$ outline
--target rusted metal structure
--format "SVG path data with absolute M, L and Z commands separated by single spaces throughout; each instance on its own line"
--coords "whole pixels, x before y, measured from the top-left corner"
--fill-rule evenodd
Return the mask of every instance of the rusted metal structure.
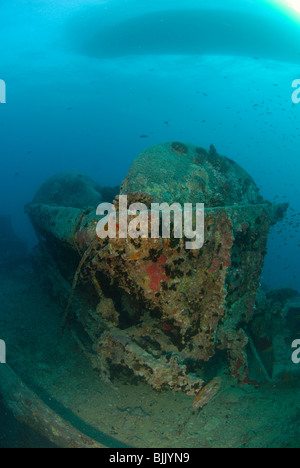
M 36 260 L 55 294 L 61 296 L 67 305 L 63 325 L 68 321 L 79 344 L 102 374 L 108 378 L 112 369 L 119 366 L 129 369 L 135 376 L 143 379 L 156 389 L 169 388 L 196 395 L 205 383 L 200 367 L 209 365 L 210 360 L 220 351 L 226 351 L 231 373 L 241 381 L 248 382 L 248 366 L 246 349 L 248 341 L 244 329 L 252 318 L 257 291 L 259 287 L 270 227 L 283 218 L 287 205 L 275 205 L 263 200 L 256 185 L 248 174 L 230 159 L 219 155 L 212 145 L 209 151 L 196 146 L 176 142 L 157 145 L 146 150 L 135 160 L 121 188 L 121 194 L 126 194 L 129 200 L 143 202 L 149 207 L 154 202 L 205 203 L 205 245 L 199 250 L 185 250 L 185 239 L 142 238 L 134 239 L 98 239 L 95 229 L 100 218 L 96 216 L 96 206 L 81 206 L 72 196 L 72 206 L 66 206 L 62 187 L 54 205 L 47 200 L 54 200 L 48 193 L 58 188 L 54 183 L 39 191 L 39 197 L 25 208 L 39 238 Z M 114 203 L 118 210 L 118 199 Z
M 26 425 L 55 445 L 60 448 L 105 448 L 105 446 L 87 436 L 75 428 L 55 412 L 48 406 L 31 390 L 27 386 L 11 368 L 8 364 L 0 365 L 0 390 L 1 400 L 17 421 Z

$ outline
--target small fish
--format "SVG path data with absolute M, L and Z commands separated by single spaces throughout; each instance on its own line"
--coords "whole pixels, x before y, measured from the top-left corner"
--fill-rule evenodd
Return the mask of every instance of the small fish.
M 194 400 L 193 405 L 194 408 L 198 408 L 201 409 L 207 405 L 211 400 L 213 398 L 216 396 L 220 389 L 222 384 L 222 379 L 219 377 L 217 377 L 212 380 L 203 388 L 199 392 Z
M 146 135 L 140 135 L 140 138 L 147 138 L 150 136 Z

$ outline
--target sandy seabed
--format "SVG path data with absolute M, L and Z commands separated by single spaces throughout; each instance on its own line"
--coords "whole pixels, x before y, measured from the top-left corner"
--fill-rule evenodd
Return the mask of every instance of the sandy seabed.
M 156 392 L 143 382 L 131 382 L 125 373 L 114 377 L 111 384 L 106 383 L 92 367 L 86 356 L 80 351 L 69 330 L 65 331 L 63 337 L 59 339 L 63 308 L 50 297 L 29 264 L 24 264 L 9 270 L 0 271 L 0 338 L 6 342 L 8 363 L 30 388 L 48 405 L 85 434 L 109 447 L 168 448 L 217 448 L 300 447 L 300 428 L 298 423 L 300 414 L 299 380 L 291 377 L 279 384 L 267 384 L 257 387 L 250 385 L 239 385 L 228 376 L 224 377 L 222 390 L 213 401 L 200 412 L 192 407 L 193 397 L 169 391 Z M 16 422 L 10 413 L 5 409 L 0 400 L 0 447 L 53 447 L 50 442 L 41 438 L 27 427 Z

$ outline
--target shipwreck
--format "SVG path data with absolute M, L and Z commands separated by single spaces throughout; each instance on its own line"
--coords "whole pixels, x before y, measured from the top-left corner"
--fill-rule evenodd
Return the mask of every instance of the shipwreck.
M 134 161 L 118 193 L 110 199 L 105 198 L 97 184 L 86 177 L 76 174 L 61 174 L 52 178 L 43 185 L 32 202 L 25 207 L 40 243 L 35 251 L 35 262 L 44 276 L 51 291 L 63 301 L 65 311 L 61 328 L 70 327 L 79 345 L 103 377 L 109 380 L 115 368 L 126 368 L 132 377 L 142 379 L 157 390 L 167 388 L 196 396 L 205 384 L 205 371 L 219 354 L 226 355 L 230 373 L 241 382 L 249 381 L 247 349 L 248 339 L 245 329 L 252 319 L 263 267 L 270 227 L 284 218 L 287 204 L 273 204 L 263 199 L 253 179 L 238 165 L 228 158 L 219 154 L 213 146 L 207 149 L 191 144 L 175 142 L 158 144 L 143 151 Z M 185 249 L 186 238 L 140 236 L 136 238 L 98 238 L 96 228 L 101 218 L 95 213 L 100 202 L 112 203 L 117 213 L 119 208 L 119 195 L 126 195 L 131 203 L 142 203 L 150 210 L 152 203 L 205 204 L 204 243 L 202 249 L 190 250 Z

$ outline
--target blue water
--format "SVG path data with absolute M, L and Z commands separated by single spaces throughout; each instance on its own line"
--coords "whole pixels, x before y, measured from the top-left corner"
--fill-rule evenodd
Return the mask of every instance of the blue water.
M 270 286 L 292 286 L 299 289 L 298 267 L 300 259 L 298 216 L 300 209 L 299 185 L 300 107 L 292 102 L 292 81 L 300 77 L 300 17 L 291 9 L 278 8 L 279 2 L 256 1 L 144 0 L 115 0 L 101 1 L 79 0 L 1 0 L 0 9 L 1 26 L 0 31 L 0 78 L 6 81 L 7 103 L 0 105 L 1 159 L 0 188 L 0 214 L 11 214 L 16 232 L 32 247 L 37 241 L 23 210 L 24 204 L 31 200 L 44 179 L 60 171 L 78 171 L 92 177 L 101 185 L 118 185 L 125 177 L 132 161 L 146 146 L 165 141 L 191 142 L 206 147 L 213 143 L 219 152 L 241 164 L 254 178 L 266 199 L 288 202 L 294 211 L 290 210 L 285 224 L 274 229 L 270 242 L 263 281 Z

